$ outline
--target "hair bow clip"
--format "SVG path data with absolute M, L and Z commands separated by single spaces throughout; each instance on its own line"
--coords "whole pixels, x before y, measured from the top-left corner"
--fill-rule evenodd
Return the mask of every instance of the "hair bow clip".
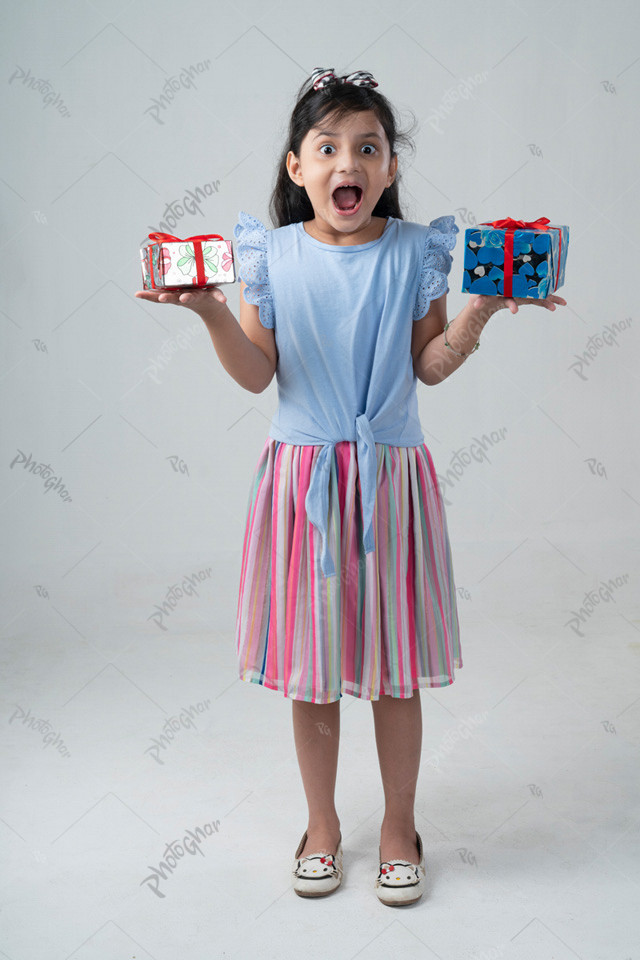
M 370 72 L 362 71 L 356 71 L 342 78 L 342 82 L 346 83 L 350 83 L 357 86 L 362 86 L 377 87 L 378 85 Z
M 378 85 L 371 73 L 364 71 L 355 71 L 342 77 L 335 77 L 334 68 L 315 68 L 311 77 L 313 89 L 317 91 L 333 83 L 350 83 L 357 86 L 362 86 L 377 87 Z
M 317 90 L 321 89 L 336 80 L 333 70 L 335 68 L 315 68 L 311 78 L 313 89 Z

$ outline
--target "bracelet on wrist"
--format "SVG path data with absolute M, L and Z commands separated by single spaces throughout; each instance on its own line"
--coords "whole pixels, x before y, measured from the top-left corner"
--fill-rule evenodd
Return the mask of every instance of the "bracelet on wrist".
M 476 341 L 476 342 L 472 350 L 467 353 L 460 353 L 454 350 L 452 346 L 448 342 L 446 336 L 446 332 L 451 325 L 452 321 L 448 321 L 445 325 L 443 333 L 444 333 L 444 343 L 447 348 L 456 356 L 460 358 L 465 358 L 470 355 L 478 349 L 480 344 L 480 340 Z

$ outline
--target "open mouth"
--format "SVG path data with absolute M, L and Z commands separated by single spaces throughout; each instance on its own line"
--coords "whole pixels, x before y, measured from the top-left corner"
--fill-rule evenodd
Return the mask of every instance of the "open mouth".
M 336 188 L 332 195 L 333 203 L 336 210 L 342 215 L 351 215 L 357 211 L 361 205 L 363 194 L 362 188 L 356 185 L 344 186 Z

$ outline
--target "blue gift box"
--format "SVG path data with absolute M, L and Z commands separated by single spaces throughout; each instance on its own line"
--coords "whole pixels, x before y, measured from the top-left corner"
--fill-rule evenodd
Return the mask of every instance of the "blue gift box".
M 530 222 L 506 219 L 483 223 L 465 231 L 464 269 L 462 292 L 490 296 L 509 296 L 521 298 L 543 299 L 563 285 L 569 240 L 569 227 L 565 225 L 552 225 L 546 217 Z

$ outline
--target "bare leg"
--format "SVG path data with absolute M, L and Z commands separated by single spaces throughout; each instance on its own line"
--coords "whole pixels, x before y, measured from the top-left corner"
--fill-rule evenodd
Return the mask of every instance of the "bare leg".
M 415 689 L 412 698 L 396 698 L 382 695 L 378 701 L 372 701 L 376 740 L 385 799 L 385 813 L 381 829 L 381 860 L 404 859 L 417 864 L 418 858 L 414 816 L 415 796 L 421 756 L 422 738 L 422 717 L 419 691 Z
M 315 853 L 335 853 L 340 837 L 340 823 L 335 806 L 335 790 L 340 734 L 340 700 L 327 704 L 318 704 L 292 699 L 292 713 L 296 750 L 309 810 L 307 843 L 299 856 Z

